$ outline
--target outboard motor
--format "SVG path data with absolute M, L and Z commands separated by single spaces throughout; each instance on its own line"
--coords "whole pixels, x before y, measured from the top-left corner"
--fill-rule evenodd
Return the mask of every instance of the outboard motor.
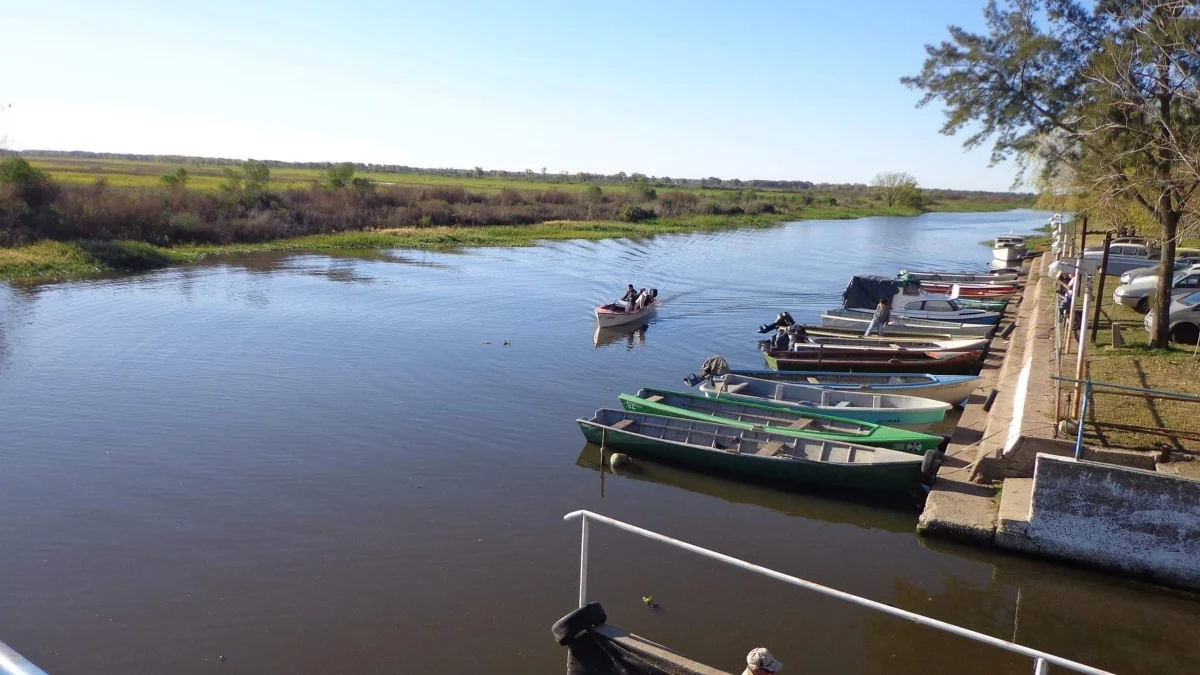
M 702 382 L 709 379 L 729 374 L 729 369 L 727 361 L 722 356 L 713 356 L 706 360 L 703 364 L 698 374 L 689 374 L 684 379 L 685 384 L 691 387 L 695 387 Z
M 759 327 L 758 331 L 760 334 L 769 332 L 773 330 L 784 328 L 794 325 L 796 323 L 789 312 L 781 312 L 777 317 L 775 321 L 769 324 L 764 324 Z

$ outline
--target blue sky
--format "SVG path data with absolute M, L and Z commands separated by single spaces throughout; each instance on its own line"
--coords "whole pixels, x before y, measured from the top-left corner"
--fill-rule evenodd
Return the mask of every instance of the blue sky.
M 821 182 L 867 182 L 881 170 L 907 170 L 928 187 L 1007 190 L 1015 174 L 1011 166 L 989 167 L 986 149 L 964 153 L 960 138 L 941 136 L 941 108 L 914 109 L 919 94 L 899 85 L 898 77 L 918 72 L 925 44 L 945 39 L 947 25 L 981 26 L 983 0 L 712 2 L 253 2 L 156 3 L 0 0 L 2 22 L 0 102 L 13 104 L 0 118 L 11 147 L 281 159 L 380 162 L 415 166 L 641 173 L 663 176 L 794 179 Z

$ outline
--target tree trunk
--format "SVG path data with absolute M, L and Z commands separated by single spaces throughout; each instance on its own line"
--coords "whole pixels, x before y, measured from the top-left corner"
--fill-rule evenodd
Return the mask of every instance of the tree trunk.
M 1174 275 L 1174 263 L 1176 244 L 1177 227 L 1182 214 L 1178 211 L 1168 210 L 1163 213 L 1160 223 L 1162 230 L 1162 246 L 1159 267 L 1157 274 L 1158 278 L 1152 305 L 1155 316 L 1152 328 L 1150 347 L 1160 349 L 1169 348 L 1169 311 L 1173 290 L 1171 286 Z

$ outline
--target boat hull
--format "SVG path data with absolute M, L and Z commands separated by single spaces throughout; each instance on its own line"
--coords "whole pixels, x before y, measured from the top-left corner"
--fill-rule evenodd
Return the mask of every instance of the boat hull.
M 885 334 L 890 331 L 912 333 L 919 333 L 923 331 L 950 334 L 956 337 L 988 337 L 994 329 L 999 317 L 995 314 L 989 323 L 972 322 L 950 319 L 934 319 L 903 314 L 894 310 L 885 329 Z M 822 316 L 822 324 L 828 327 L 861 329 L 864 334 L 871 321 L 871 312 L 838 309 L 826 311 Z
M 1024 248 L 1004 247 L 997 247 L 993 249 L 993 259 L 1002 262 L 1014 262 L 1020 260 L 1024 257 L 1025 253 Z
M 943 420 L 950 405 L 939 401 L 892 398 L 900 395 L 846 390 L 823 391 L 818 387 L 788 383 L 756 382 L 742 380 L 749 389 L 741 391 L 708 383 L 700 385 L 700 392 L 708 396 L 803 412 L 810 412 L 880 425 L 920 430 Z
M 775 381 L 790 382 L 850 391 L 864 391 L 920 397 L 960 406 L 977 388 L 980 378 L 973 375 L 928 375 L 926 383 L 902 383 L 892 384 L 885 382 L 866 384 L 851 381 L 839 382 L 834 380 L 853 380 L 860 377 L 860 381 L 903 379 L 890 373 L 869 373 L 835 374 L 819 371 L 733 370 L 731 374 Z
M 910 430 L 874 424 L 743 401 L 734 401 L 700 395 L 650 389 L 638 391 L 638 395 L 621 394 L 619 398 L 623 408 L 628 411 L 664 416 L 696 419 L 746 428 L 762 428 L 773 433 L 837 442 L 858 444 L 920 454 L 929 449 L 940 449 L 944 443 L 944 437 Z M 838 431 L 788 428 L 791 424 L 806 419 L 830 421 L 845 428 Z M 656 394 L 668 396 L 665 402 L 653 402 L 648 397 Z M 718 409 L 711 412 L 705 412 L 707 403 Z M 682 401 L 685 405 L 669 405 L 667 401 Z M 766 420 L 765 424 L 748 420 Z
M 865 355 L 855 356 L 844 356 L 828 353 L 766 352 L 767 367 L 776 370 L 801 370 L 847 372 L 923 373 L 944 374 L 974 374 L 981 352 L 969 352 L 947 352 L 940 358 L 907 358 L 901 355 L 889 358 L 869 358 Z
M 615 312 L 599 307 L 593 311 L 598 328 L 609 328 L 644 321 L 653 315 L 661 303 L 657 300 L 650 305 L 640 310 L 633 312 Z
M 1019 278 L 1019 273 L 1015 271 L 999 271 L 975 273 L 959 272 L 952 272 L 920 271 L 916 272 L 904 271 L 903 274 L 913 277 L 922 282 L 922 286 L 927 282 L 939 283 L 996 284 L 1011 284 Z
M 761 457 L 756 455 L 715 451 L 613 429 L 590 420 L 580 419 L 578 423 L 587 441 L 638 457 L 727 477 L 791 487 L 816 486 L 853 489 L 910 492 L 920 489 L 922 482 L 921 457 L 912 456 L 915 461 L 877 465 L 851 465 Z

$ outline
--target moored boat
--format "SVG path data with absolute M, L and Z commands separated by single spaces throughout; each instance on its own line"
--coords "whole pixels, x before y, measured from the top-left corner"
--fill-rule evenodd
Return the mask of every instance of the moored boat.
M 923 428 L 943 420 L 951 405 L 944 402 L 911 396 L 831 389 L 785 382 L 771 381 L 735 375 L 727 375 L 719 381 L 701 383 L 700 390 L 706 395 L 794 409 L 811 411 L 833 416 L 891 426 Z
M 867 391 L 920 397 L 957 405 L 965 401 L 978 386 L 981 377 L 974 375 L 895 374 L 887 373 L 835 373 L 816 371 L 732 370 L 730 374 L 773 381 L 791 382 L 832 389 L 843 389 L 857 391 Z
M 989 311 L 999 312 L 1004 310 L 1008 306 L 1009 299 L 995 299 L 963 298 L 953 298 L 958 305 L 967 308 L 981 309 Z
M 1014 282 L 1020 277 L 1020 271 L 1015 269 L 998 269 L 989 271 L 975 273 L 967 272 L 910 271 L 902 269 L 898 275 L 902 277 L 909 276 L 921 281 L 924 286 L 927 282 L 944 283 L 995 284 L 1005 284 Z
M 815 348 L 838 349 L 878 349 L 936 351 L 977 351 L 986 347 L 988 340 L 984 338 L 967 338 L 940 340 L 888 340 L 886 336 L 881 339 L 877 334 L 874 338 L 868 337 L 830 337 L 811 334 L 807 336 L 808 342 L 793 344 L 792 349 L 797 350 Z
M 945 443 L 945 437 L 817 413 L 748 402 L 652 388 L 642 388 L 635 395 L 621 394 L 620 400 L 624 410 L 673 417 L 684 417 L 737 426 L 764 429 L 771 432 L 814 439 L 854 443 L 921 454 L 928 449 L 940 449 Z
M 1016 286 L 982 286 L 958 284 L 922 283 L 921 288 L 928 293 L 935 294 L 950 295 L 954 297 L 993 298 L 1006 298 L 1016 294 Z
M 588 441 L 640 457 L 732 477 L 792 486 L 817 485 L 845 488 L 910 492 L 933 481 L 941 455 L 935 450 L 928 450 L 924 456 L 878 447 L 811 439 L 691 419 L 642 414 L 622 410 L 600 409 L 590 418 L 579 418 L 577 422 Z
M 927 335 L 933 333 L 941 335 L 950 335 L 956 338 L 969 337 L 988 337 L 995 329 L 994 325 L 965 323 L 903 317 L 899 317 L 893 314 L 885 327 L 885 334 L 916 335 Z M 855 331 L 862 335 L 871 323 L 871 316 L 862 312 L 840 309 L 826 310 L 821 316 L 822 327 Z
M 982 352 L 977 351 L 959 352 L 929 352 L 907 351 L 903 354 L 865 351 L 857 354 L 835 353 L 819 350 L 812 350 L 805 352 L 766 352 L 767 367 L 777 370 L 807 370 L 830 371 L 909 373 L 958 374 L 972 374 Z
M 993 259 L 1002 262 L 1008 263 L 1020 260 L 1026 255 L 1026 238 L 1022 236 L 1012 235 L 1002 235 L 996 237 L 993 248 Z

